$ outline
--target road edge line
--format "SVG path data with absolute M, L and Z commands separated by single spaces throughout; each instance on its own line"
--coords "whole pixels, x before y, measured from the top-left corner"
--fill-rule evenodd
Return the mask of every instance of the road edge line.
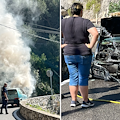
M 17 112 L 20 110 L 18 109 L 14 111 L 13 114 L 13 115 L 16 120 L 23 120 L 21 119 L 17 116 Z
M 118 104 L 120 104 L 120 102 L 116 101 L 109 100 L 99 99 L 95 99 L 89 98 L 89 100 L 95 101 L 106 102 Z M 82 96 L 78 95 L 77 96 L 77 97 L 82 98 L 84 98 Z

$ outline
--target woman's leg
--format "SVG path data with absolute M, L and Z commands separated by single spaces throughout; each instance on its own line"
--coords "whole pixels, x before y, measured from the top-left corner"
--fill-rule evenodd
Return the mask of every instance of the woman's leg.
M 69 86 L 70 92 L 72 99 L 72 101 L 77 101 L 78 86 L 79 79 L 78 74 L 78 63 L 76 63 L 75 57 L 77 56 L 73 55 L 71 56 L 64 56 L 65 60 L 66 63 L 68 68 L 69 74 L 69 80 L 70 78 Z
M 88 86 L 79 86 L 79 89 L 81 94 L 83 98 L 83 101 L 87 102 L 88 100 Z
M 83 101 L 87 102 L 88 100 L 88 86 L 89 72 L 91 65 L 91 60 L 92 56 L 81 56 L 81 59 L 84 59 L 82 60 L 83 62 L 78 64 L 79 79 L 79 89 L 81 94 L 83 98 Z
M 68 62 L 67 67 L 68 65 L 69 75 L 70 80 L 69 85 L 70 92 L 72 99 L 72 101 L 77 101 L 78 85 L 78 80 L 79 82 L 78 75 L 78 65 L 74 63 L 70 63 L 70 65 Z
M 78 86 L 69 86 L 70 92 L 72 99 L 72 101 L 77 101 L 78 88 Z

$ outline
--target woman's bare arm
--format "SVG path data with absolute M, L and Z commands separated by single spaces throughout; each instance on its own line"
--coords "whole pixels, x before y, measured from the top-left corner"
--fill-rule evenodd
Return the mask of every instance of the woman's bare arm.
M 61 48 L 63 48 L 68 45 L 66 44 L 61 44 Z
M 98 38 L 99 33 L 98 32 L 96 28 L 95 27 L 91 27 L 93 28 L 88 29 L 88 32 L 92 35 L 92 39 L 90 43 L 91 44 L 86 44 L 87 47 L 91 49 L 93 48 Z
M 67 44 L 63 44 L 65 43 L 61 44 L 61 48 L 65 48 L 63 47 L 67 46 Z M 61 36 L 63 39 L 63 32 L 61 30 Z

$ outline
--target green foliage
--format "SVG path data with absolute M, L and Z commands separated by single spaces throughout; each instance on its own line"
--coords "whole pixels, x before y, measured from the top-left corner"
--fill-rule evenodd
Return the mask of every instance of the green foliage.
M 36 42 L 37 39 L 31 35 L 32 36 L 29 35 L 28 37 L 28 34 L 25 34 L 27 33 L 36 35 L 36 32 L 32 29 L 30 25 L 24 24 L 22 27 L 22 31 L 24 28 L 25 33 L 24 34 L 23 32 L 22 38 L 24 39 L 25 36 L 26 38 L 31 40 L 35 42 Z
M 43 64 L 47 59 L 44 53 L 39 57 L 38 55 L 35 55 L 35 53 L 31 53 L 31 62 L 34 67 L 37 66 L 35 64 Z M 40 65 L 38 65 L 38 66 L 39 66 Z
M 50 113 L 50 110 L 46 109 L 46 110 L 37 105 L 29 105 L 30 107 L 35 108 L 39 110 L 44 111 Z M 53 112 L 53 114 L 54 114 L 54 113 Z
M 47 5 L 44 0 L 36 0 L 37 2 L 37 6 L 38 4 L 39 12 L 42 14 L 46 14 L 44 13 L 48 10 Z
M 94 3 L 94 14 L 98 13 L 100 10 L 101 4 L 101 0 L 88 0 L 86 6 L 86 10 L 90 10 Z
M 51 94 L 51 91 L 50 84 L 46 82 L 39 82 L 36 86 L 37 95 L 39 96 L 40 95 L 44 95 Z
M 34 53 L 32 60 L 35 56 L 35 59 L 33 63 L 32 61 L 32 65 L 34 68 L 39 70 L 39 73 L 40 77 L 36 84 L 36 89 L 37 95 L 44 95 L 51 94 L 50 84 L 50 80 L 48 76 L 47 78 L 46 71 L 49 69 L 53 70 L 51 71 L 56 71 L 59 75 L 59 68 L 60 44 L 52 42 L 47 41 L 42 39 L 37 39 L 36 38 L 35 47 L 31 47 L 32 49 L 32 53 Z M 46 5 L 46 9 L 45 13 L 40 15 L 38 20 L 37 23 L 38 24 L 45 26 L 52 27 L 58 29 L 59 27 L 59 8 L 60 10 L 59 6 L 60 6 L 59 0 L 51 0 L 51 2 L 48 0 L 44 0 L 44 2 Z M 59 78 L 54 72 L 53 77 L 53 92 L 55 93 L 59 93 Z M 59 41 L 59 35 L 51 34 L 42 33 L 38 33 L 36 32 L 37 35 L 42 36 L 46 38 L 48 38 L 52 40 Z
M 96 3 L 94 9 L 94 14 L 98 13 L 100 10 L 101 4 L 100 3 Z
M 40 107 L 41 106 L 36 105 L 28 105 L 31 107 L 35 108 L 39 110 L 46 111 L 44 110 Z
M 117 12 L 120 11 L 120 0 L 118 3 L 110 2 L 109 7 L 109 13 Z
M 44 1 L 46 5 L 46 10 L 45 14 L 40 14 L 42 15 L 38 17 L 43 21 L 39 21 L 40 23 L 40 24 L 44 25 L 45 23 L 46 26 L 55 27 L 53 28 L 58 28 L 60 20 L 59 16 L 60 6 L 60 1 L 58 0 L 50 0 L 52 1 L 48 0 L 44 0 Z
M 87 4 L 86 5 L 86 10 L 90 10 L 90 8 L 94 5 L 92 4 L 96 4 L 96 0 L 88 0 Z
M 32 2 L 28 1 L 30 5 L 30 7 L 21 6 L 21 2 L 23 4 L 25 2 L 18 0 L 7 0 L 7 8 L 8 12 L 12 13 L 12 15 L 16 17 L 16 16 L 20 15 L 23 20 L 24 25 L 22 27 L 21 31 L 25 31 L 29 33 L 56 41 L 60 41 L 59 39 L 60 35 L 44 33 L 43 32 L 39 32 L 35 29 L 46 29 L 32 24 L 36 24 L 53 28 L 58 29 L 59 32 L 60 26 L 60 1 L 58 0 L 34 0 L 34 2 Z M 59 68 L 60 44 L 53 42 L 45 40 L 26 34 L 22 34 L 22 38 L 24 39 L 24 38 L 30 41 L 31 39 L 34 43 L 34 45 L 31 45 L 30 43 L 31 53 L 31 59 L 30 59 L 32 71 L 36 79 L 35 93 L 37 96 L 51 94 L 50 87 L 50 80 L 48 76 L 47 78 L 46 72 L 49 68 L 50 69 L 54 72 L 53 77 L 53 90 L 55 95 L 55 93 L 57 94 L 59 93 L 59 89 L 60 85 L 59 80 L 58 74 L 59 76 Z M 19 25 L 19 21 L 18 20 L 18 25 Z M 37 1 L 37 6 L 36 4 Z M 57 74 L 54 73 L 56 72 Z M 18 27 L 19 30 L 19 26 Z

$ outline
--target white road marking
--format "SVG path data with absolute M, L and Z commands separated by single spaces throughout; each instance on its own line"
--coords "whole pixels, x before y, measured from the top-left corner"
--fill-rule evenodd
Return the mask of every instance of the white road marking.
M 23 120 L 21 119 L 17 116 L 17 113 L 19 109 L 17 110 L 15 110 L 13 114 L 13 116 L 14 116 L 16 120 Z
M 65 79 L 62 83 L 61 81 L 61 86 L 69 82 L 71 80 L 68 79 L 66 81 Z

